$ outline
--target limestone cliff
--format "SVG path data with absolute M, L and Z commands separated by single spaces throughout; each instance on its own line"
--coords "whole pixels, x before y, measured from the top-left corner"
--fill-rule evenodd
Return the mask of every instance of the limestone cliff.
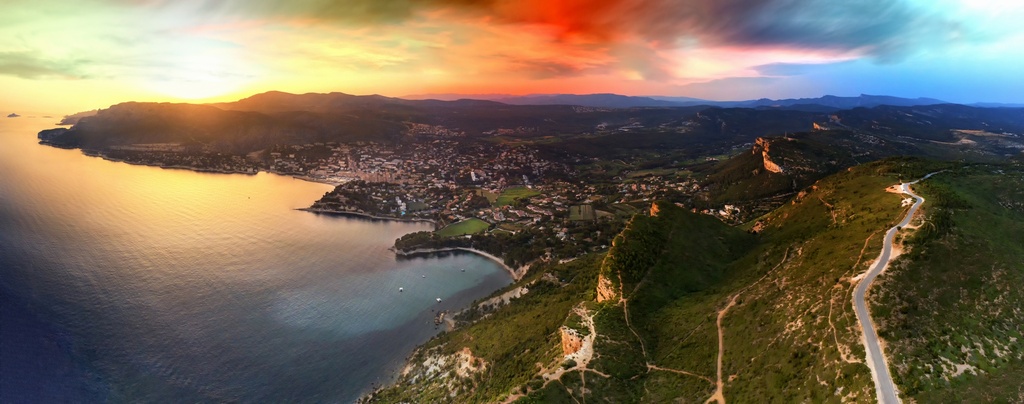
M 770 143 L 767 139 L 758 137 L 752 150 L 752 153 L 756 154 L 760 152 L 763 159 L 763 165 L 766 170 L 776 173 L 784 173 L 785 171 L 783 167 L 772 161 L 769 153 L 770 149 Z
M 617 289 L 609 278 L 607 278 L 603 273 L 599 275 L 596 291 L 597 293 L 597 301 L 601 302 L 618 299 L 618 293 Z
M 570 355 L 579 351 L 583 344 L 583 338 L 577 330 L 563 326 L 560 329 L 561 343 L 563 355 Z
M 677 207 L 670 204 L 655 204 L 651 208 L 651 215 L 638 214 L 633 217 L 620 234 L 615 237 L 610 248 L 601 263 L 596 291 L 598 303 L 627 297 L 626 293 L 634 289 L 661 254 L 670 229 L 664 225 L 667 221 L 666 216 L 670 218 Z

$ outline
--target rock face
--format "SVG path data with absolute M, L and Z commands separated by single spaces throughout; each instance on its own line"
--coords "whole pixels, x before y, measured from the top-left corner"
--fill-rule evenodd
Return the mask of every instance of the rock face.
M 455 354 L 455 363 L 457 375 L 463 378 L 470 378 L 474 373 L 478 373 L 487 369 L 487 362 L 481 358 L 473 356 L 470 348 L 466 347 Z
M 763 138 L 757 138 L 752 152 L 756 154 L 759 150 L 761 152 L 763 160 L 763 165 L 766 170 L 776 173 L 784 173 L 785 170 L 779 165 L 772 161 L 769 154 L 770 142 Z
M 563 355 L 569 355 L 578 352 L 583 344 L 583 337 L 574 329 L 563 326 L 564 327 L 560 327 L 561 343 Z
M 600 302 L 618 299 L 618 295 L 617 291 L 611 281 L 602 273 L 599 277 L 597 286 L 596 290 L 597 294 L 597 301 Z

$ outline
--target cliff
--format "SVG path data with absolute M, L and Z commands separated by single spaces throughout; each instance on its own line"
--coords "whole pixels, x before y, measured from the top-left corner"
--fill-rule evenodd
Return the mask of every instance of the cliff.
M 615 300 L 619 298 L 618 290 L 609 278 L 603 273 L 599 275 L 596 291 L 597 297 L 596 296 L 597 302 L 602 302 L 611 300 Z
M 654 202 L 651 208 L 651 217 L 640 214 L 633 217 L 626 227 L 613 241 L 610 249 L 602 262 L 596 287 L 596 301 L 601 302 L 610 301 L 626 297 L 652 268 L 665 248 L 667 240 L 675 230 L 671 224 L 683 210 L 673 205 L 662 202 Z
M 561 344 L 563 355 L 570 355 L 579 351 L 583 344 L 583 336 L 581 336 L 579 332 L 574 329 L 563 326 L 559 328 L 560 332 Z
M 770 149 L 770 141 L 762 137 L 756 138 L 755 144 L 752 150 L 752 153 L 756 154 L 760 153 L 762 157 L 764 169 L 768 171 L 781 174 L 785 173 L 783 167 L 773 161 L 769 153 Z

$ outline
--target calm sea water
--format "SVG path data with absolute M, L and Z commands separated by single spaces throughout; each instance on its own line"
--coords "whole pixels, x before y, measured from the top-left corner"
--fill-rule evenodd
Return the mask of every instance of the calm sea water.
M 331 187 L 280 176 L 206 174 L 116 163 L 36 144 L 35 132 L 52 126 L 53 119 L 21 117 L 0 119 L 0 402 L 108 401 L 179 402 L 239 401 L 248 402 L 349 402 L 376 383 L 388 382 L 414 348 L 439 332 L 432 323 L 434 310 L 457 309 L 511 282 L 509 276 L 492 261 L 470 254 L 399 260 L 387 249 L 401 234 L 428 229 L 427 225 L 366 220 L 319 215 L 293 210 L 311 204 Z

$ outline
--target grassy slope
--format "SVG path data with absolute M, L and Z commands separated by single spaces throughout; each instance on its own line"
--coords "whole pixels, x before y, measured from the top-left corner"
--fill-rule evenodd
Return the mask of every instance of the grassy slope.
M 470 381 L 471 388 L 460 392 L 458 401 L 445 398 L 449 390 L 443 377 L 420 381 L 413 387 L 408 384 L 410 378 L 404 378 L 391 388 L 381 392 L 375 399 L 384 402 L 487 402 L 503 399 L 512 388 L 527 384 L 537 371 L 536 363 L 549 363 L 560 351 L 557 330 L 563 323 L 572 307 L 582 300 L 592 300 L 596 283 L 597 267 L 604 254 L 594 254 L 561 265 L 534 267 L 530 275 L 515 285 L 497 292 L 496 295 L 519 285 L 530 284 L 529 292 L 502 309 L 492 312 L 471 311 L 461 318 L 472 319 L 487 315 L 486 319 L 444 334 L 430 341 L 415 354 L 410 362 L 420 364 L 430 351 L 452 354 L 467 346 L 475 356 L 483 358 L 489 364 L 488 371 Z M 545 273 L 550 273 L 554 279 L 563 280 L 565 285 L 539 279 Z
M 1024 181 L 1024 169 L 1010 167 L 977 166 L 941 174 L 915 187 L 927 200 L 923 210 L 923 224 L 918 233 L 908 238 L 909 250 L 883 279 L 877 295 L 880 334 L 888 341 L 888 352 L 895 368 L 894 374 L 903 394 L 920 402 L 975 402 L 1024 400 L 1024 336 L 1024 292 L 1020 287 L 1024 282 Z M 954 377 L 956 364 L 971 365 L 972 369 Z
M 736 401 L 839 401 L 845 399 L 860 401 L 873 401 L 873 385 L 867 367 L 860 363 L 863 356 L 851 303 L 853 284 L 850 278 L 866 270 L 868 263 L 880 252 L 882 231 L 891 225 L 900 214 L 899 197 L 883 192 L 885 187 L 896 182 L 895 176 L 883 174 L 890 168 L 872 164 L 835 175 L 817 183 L 814 189 L 765 217 L 768 224 L 764 232 L 762 250 L 746 259 L 764 278 L 738 277 L 731 290 L 742 291 L 723 323 L 725 338 L 724 376 L 734 380 L 725 384 L 725 398 Z
M 540 193 L 532 189 L 525 187 L 512 187 L 506 189 L 499 195 L 494 203 L 495 206 L 504 206 L 512 204 L 517 200 L 541 195 Z
M 427 345 L 447 354 L 468 347 L 491 364 L 486 373 L 463 380 L 455 401 L 483 402 L 503 399 L 512 392 L 530 392 L 521 402 L 572 401 L 630 402 L 703 401 L 713 393 L 718 349 L 717 315 L 734 296 L 736 303 L 723 318 L 725 398 L 733 402 L 811 402 L 874 401 L 874 391 L 851 305 L 853 276 L 863 272 L 880 251 L 883 231 L 904 213 L 899 196 L 882 191 L 902 178 L 916 178 L 943 166 L 914 160 L 888 160 L 851 169 L 823 180 L 786 205 L 761 219 L 767 226 L 759 236 L 751 236 L 712 219 L 669 208 L 643 226 L 630 227 L 668 235 L 647 273 L 625 277 L 631 328 L 626 320 L 627 309 L 619 302 L 593 303 L 600 255 L 533 271 L 527 283 L 548 272 L 568 282 L 563 286 L 540 280 L 528 295 L 486 319 L 444 335 Z M 546 384 L 535 376 L 542 366 L 550 369 L 561 361 L 558 326 L 574 322 L 568 312 L 579 303 L 587 301 L 596 325 L 595 358 L 586 372 L 568 371 L 560 379 Z M 451 380 L 436 378 L 410 386 L 402 383 L 379 396 L 387 401 L 429 401 L 453 392 Z M 1021 366 L 1010 363 L 975 386 L 1003 386 L 1014 380 Z M 965 311 L 956 313 L 961 319 L 977 318 Z
M 713 392 L 718 348 L 717 313 L 735 295 L 737 303 L 723 319 L 725 338 L 724 374 L 726 399 L 737 402 L 873 400 L 873 385 L 867 368 L 859 361 L 863 354 L 851 306 L 852 276 L 863 271 L 881 249 L 881 232 L 901 215 L 900 197 L 882 191 L 897 180 L 901 171 L 905 177 L 926 173 L 929 168 L 914 162 L 891 161 L 857 168 L 823 180 L 808 193 L 764 218 L 769 224 L 755 243 L 731 232 L 737 230 L 705 217 L 681 215 L 669 219 L 673 229 L 664 250 L 633 294 L 630 273 L 624 277 L 631 320 L 643 341 L 643 348 L 626 325 L 621 304 L 605 310 L 597 317 L 599 338 L 594 348 L 600 357 L 591 366 L 614 377 L 606 379 L 587 374 L 585 387 L 594 393 L 590 400 L 658 402 L 671 400 L 702 401 Z M 579 391 L 583 384 L 563 379 L 565 391 Z M 646 364 L 669 370 L 647 370 Z M 541 394 L 550 394 L 551 385 Z

